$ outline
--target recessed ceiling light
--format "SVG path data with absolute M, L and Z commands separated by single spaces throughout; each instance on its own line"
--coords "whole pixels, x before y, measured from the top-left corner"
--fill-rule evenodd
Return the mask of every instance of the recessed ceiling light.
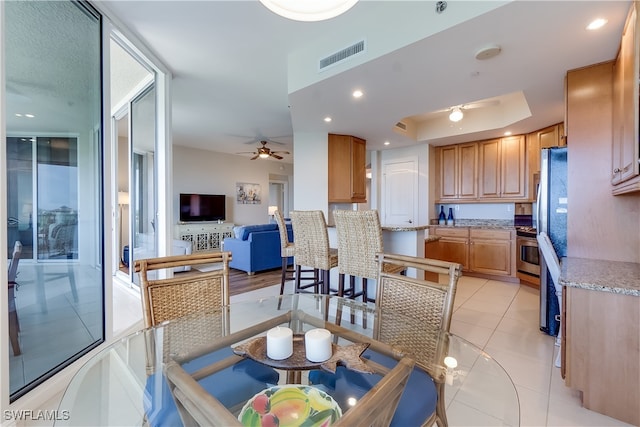
M 18 117 L 22 117 L 23 115 L 19 113 L 16 113 L 15 116 Z
M 511 131 L 507 131 L 503 134 L 506 136 L 508 136 L 512 135 L 512 132 Z
M 384 144 L 386 146 L 390 145 L 390 142 L 389 141 L 385 141 Z
M 589 24 L 586 28 L 586 29 L 591 30 L 596 30 L 601 28 L 608 23 L 608 20 L 603 18 L 598 18 L 589 23 Z
M 328 116 L 324 118 L 324 121 L 328 123 L 332 121 L 332 118 Z
M 27 114 L 29 113 L 25 114 L 25 117 L 29 118 L 33 118 L 36 117 L 32 114 Z
M 359 98 L 363 96 L 363 92 L 360 90 L 355 90 L 352 95 L 353 95 L 354 98 Z

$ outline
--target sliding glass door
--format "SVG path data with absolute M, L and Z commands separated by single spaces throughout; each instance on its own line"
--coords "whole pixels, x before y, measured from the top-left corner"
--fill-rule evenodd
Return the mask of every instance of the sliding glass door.
M 16 344 L 9 349 L 10 399 L 15 400 L 105 340 L 103 256 L 103 204 L 102 143 L 101 18 L 86 2 L 64 1 L 4 1 L 5 72 L 7 181 L 6 205 L 8 221 L 8 247 L 10 255 L 17 240 L 22 243 L 15 286 L 11 289 L 10 314 L 9 331 Z

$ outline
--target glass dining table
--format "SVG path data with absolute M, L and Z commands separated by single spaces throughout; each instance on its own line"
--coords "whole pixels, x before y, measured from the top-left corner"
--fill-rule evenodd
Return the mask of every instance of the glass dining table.
M 454 334 L 431 331 L 415 321 L 409 313 L 381 312 L 374 304 L 333 296 L 300 293 L 233 303 L 219 310 L 187 316 L 136 332 L 112 343 L 87 361 L 72 378 L 59 404 L 59 410 L 68 412 L 69 416 L 56 421 L 56 426 L 180 425 L 182 415 L 218 419 L 218 414 L 224 414 L 217 425 L 268 425 L 266 413 L 275 411 L 281 400 L 298 398 L 293 393 L 308 393 L 303 416 L 320 416 L 309 402 L 309 390 L 318 395 L 322 409 L 333 408 L 332 417 L 315 424 L 309 421 L 297 425 L 326 425 L 358 407 L 370 391 L 369 375 L 385 377 L 393 366 L 381 369 L 373 360 L 378 352 L 395 361 L 410 359 L 414 370 L 423 370 L 443 386 L 442 396 L 448 425 L 519 425 L 520 417 L 518 396 L 514 384 L 501 365 L 479 348 Z M 313 329 L 325 329 L 331 333 L 331 358 L 322 362 L 310 362 L 305 355 L 305 333 Z M 403 331 L 420 333 L 435 351 L 431 354 L 414 354 L 406 350 L 404 333 L 381 336 L 384 325 L 389 322 L 402 325 Z M 272 331 L 292 330 L 293 355 L 277 360 L 269 357 L 276 346 Z M 344 397 L 359 387 L 364 387 L 358 399 Z M 338 371 L 348 373 L 336 381 L 335 376 Z M 282 416 L 274 420 L 284 426 Z

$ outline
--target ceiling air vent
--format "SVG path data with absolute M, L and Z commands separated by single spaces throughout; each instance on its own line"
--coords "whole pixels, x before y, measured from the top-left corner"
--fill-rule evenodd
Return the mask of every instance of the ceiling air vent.
M 404 123 L 400 121 L 395 124 L 395 126 L 396 128 L 402 131 L 405 131 L 405 133 L 407 129 L 407 125 Z
M 366 41 L 362 40 L 350 46 L 328 56 L 324 58 L 319 60 L 319 71 L 323 70 L 330 66 L 334 65 L 347 59 L 357 54 L 361 53 L 365 51 L 365 42 Z

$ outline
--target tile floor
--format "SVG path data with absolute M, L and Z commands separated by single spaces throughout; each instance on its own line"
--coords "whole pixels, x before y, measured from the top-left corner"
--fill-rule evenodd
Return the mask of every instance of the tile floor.
M 581 407 L 579 394 L 566 387 L 560 375 L 560 369 L 553 366 L 556 352 L 555 338 L 539 332 L 539 292 L 531 287 L 505 282 L 463 276 L 459 281 L 456 296 L 451 331 L 478 346 L 495 359 L 509 374 L 517 390 L 520 403 L 520 425 L 528 426 L 631 426 L 625 423 Z M 232 297 L 232 302 L 276 294 L 280 290 L 274 286 Z M 478 421 L 470 421 L 466 425 L 478 425 Z
M 558 368 L 553 367 L 555 353 L 554 338 L 540 332 L 538 328 L 538 291 L 530 287 L 509 283 L 463 276 L 459 282 L 451 330 L 456 334 L 480 347 L 504 367 L 515 384 L 520 402 L 520 425 L 525 426 L 630 426 L 624 423 L 581 407 L 578 394 L 565 387 Z M 139 299 L 136 294 L 126 289 L 113 289 L 117 307 L 121 307 L 122 315 L 117 317 L 115 327 L 117 331 L 130 331 L 133 325 L 142 325 Z M 231 297 L 232 302 L 278 294 L 278 285 Z M 478 419 L 470 418 L 468 422 L 459 422 L 458 425 L 482 425 Z M 53 398 L 50 405 L 56 402 Z

